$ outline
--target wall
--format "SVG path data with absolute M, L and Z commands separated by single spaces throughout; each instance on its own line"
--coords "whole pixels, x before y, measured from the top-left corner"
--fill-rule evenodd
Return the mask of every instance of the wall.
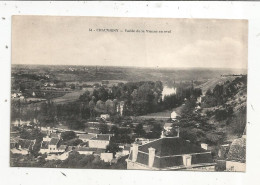
M 89 143 L 89 147 L 91 148 L 95 148 L 106 149 L 107 145 L 109 145 L 109 141 L 101 140 L 90 140 Z
M 233 161 L 226 161 L 226 171 L 232 171 L 245 172 L 246 170 L 246 164 L 244 163 Z M 233 170 L 232 168 L 233 166 Z
M 148 166 L 140 164 L 140 163 L 133 162 L 127 159 L 126 161 L 127 163 L 127 169 L 131 169 L 129 170 L 133 169 L 146 170 L 159 170 L 154 168 L 149 168 Z
M 215 171 L 215 166 L 205 166 L 205 167 L 191 168 L 186 169 L 182 169 L 182 170 L 189 171 L 213 171 L 211 172 Z

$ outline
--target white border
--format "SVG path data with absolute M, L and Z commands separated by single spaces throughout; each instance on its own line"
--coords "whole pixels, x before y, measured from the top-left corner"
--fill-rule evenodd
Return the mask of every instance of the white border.
M 1 168 L 0 170 L 1 184 L 20 184 L 24 185 L 55 184 L 122 184 L 126 185 L 139 184 L 200 184 L 223 184 L 233 185 L 242 184 L 258 184 L 257 175 L 259 175 L 260 157 L 259 131 L 260 105 L 259 107 L 260 87 L 259 77 L 260 69 L 260 3 L 256 2 L 58 2 L 20 2 L 0 1 L 0 73 L 1 77 L 0 106 L 0 135 L 1 139 L 0 162 Z M 247 169 L 247 173 L 224 173 L 182 172 L 130 171 L 106 170 L 82 170 L 26 168 L 9 168 L 9 136 L 10 84 L 11 36 L 11 15 L 52 15 L 81 16 L 100 16 L 123 17 L 154 17 L 177 18 L 206 18 L 249 19 L 249 63 L 248 67 L 249 71 L 248 112 Z M 61 172 L 65 173 L 67 176 L 62 175 Z

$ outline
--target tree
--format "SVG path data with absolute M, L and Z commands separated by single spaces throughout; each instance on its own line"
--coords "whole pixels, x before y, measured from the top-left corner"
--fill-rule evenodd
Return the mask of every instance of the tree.
M 118 144 L 116 144 L 116 143 L 111 141 L 107 147 L 106 148 L 106 152 L 113 153 L 113 156 L 115 156 L 116 152 L 118 152 L 120 150 Z
M 116 137 L 119 133 L 119 130 L 117 126 L 113 125 L 111 128 L 110 133 L 114 134 Z
M 183 115 L 192 114 L 193 111 L 196 105 L 196 100 L 195 98 L 191 98 L 186 101 L 184 106 L 182 106 L 181 113 Z
M 139 137 L 141 137 L 145 135 L 145 132 L 143 128 L 143 124 L 139 123 L 136 127 L 134 131 L 137 135 Z
M 152 138 L 160 138 L 161 133 L 163 129 L 161 125 L 161 124 L 156 123 L 152 125 L 154 126 L 153 127 L 151 131 L 153 131 L 151 133 L 153 134 L 149 136 Z
M 95 110 L 98 112 L 102 112 L 102 113 L 106 112 L 106 107 L 105 103 L 101 100 L 98 100 L 96 104 Z
M 68 140 L 65 142 L 63 143 L 69 146 L 76 146 L 82 143 L 83 143 L 83 141 L 77 138 L 73 138 L 75 139 Z
M 76 133 L 72 131 L 66 131 L 61 133 L 61 138 L 64 140 L 62 141 L 66 141 L 76 138 Z
M 112 114 L 114 114 L 116 110 L 115 108 L 115 104 L 112 100 L 108 99 L 105 103 L 106 107 L 106 112 Z
M 84 123 L 76 118 L 73 117 L 73 119 L 69 119 L 68 121 L 68 125 L 70 129 L 81 130 L 79 129 L 84 129 L 85 127 Z
M 108 126 L 105 124 L 103 123 L 99 125 L 99 129 L 100 133 L 105 134 L 107 134 L 109 131 Z

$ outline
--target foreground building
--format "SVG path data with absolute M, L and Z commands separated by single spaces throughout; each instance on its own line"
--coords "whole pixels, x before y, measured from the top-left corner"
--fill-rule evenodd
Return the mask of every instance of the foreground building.
M 134 143 L 129 156 L 130 157 L 126 160 L 127 164 L 127 169 L 135 169 L 158 170 L 187 170 L 210 171 L 215 171 L 215 164 L 212 159 L 211 152 L 204 149 L 181 138 L 177 137 L 164 137 L 140 146 Z

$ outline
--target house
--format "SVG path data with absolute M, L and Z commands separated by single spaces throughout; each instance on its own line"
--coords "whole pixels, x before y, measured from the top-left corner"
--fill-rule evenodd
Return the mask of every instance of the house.
M 56 138 L 49 138 L 48 136 L 49 140 L 46 140 L 46 137 L 41 143 L 41 147 L 39 153 L 43 153 L 41 154 L 48 153 L 46 154 L 53 153 L 64 153 L 66 151 L 67 147 L 67 145 L 60 145 L 59 142 L 60 144 L 60 139 Z
M 96 136 L 96 134 L 80 134 L 79 133 L 78 138 L 84 142 L 88 142 L 88 141 Z
M 138 138 L 135 138 L 135 143 L 138 143 L 139 145 L 143 145 L 150 142 L 154 140 L 154 139 Z
M 124 156 L 126 156 L 130 154 L 131 145 L 126 144 L 124 145 L 119 145 L 119 149 L 120 147 L 121 151 L 117 152 L 115 156 L 116 158 L 120 158 Z
M 178 116 L 176 112 L 177 111 L 173 111 L 171 114 L 171 116 L 170 116 L 172 120 L 176 120 L 177 116 Z
M 106 148 L 109 144 L 110 143 L 111 135 L 109 134 L 97 134 L 97 135 L 89 140 L 89 147 L 91 148 L 95 148 L 106 149 Z
M 20 154 L 25 155 L 30 154 L 30 151 L 34 149 L 33 148 L 35 144 L 36 140 L 20 139 L 19 139 L 16 145 L 16 147 L 11 149 L 11 153 L 16 154 Z
M 60 145 L 58 148 L 58 152 L 60 153 L 64 153 L 66 151 L 67 147 L 67 145 Z
M 235 139 L 232 143 L 230 147 L 230 149 L 227 156 L 226 165 L 226 170 L 229 171 L 235 171 L 244 172 L 246 169 L 246 138 L 244 137 L 242 137 L 238 139 Z
M 113 158 L 113 153 L 101 153 L 100 158 L 102 160 L 105 162 L 111 162 Z
M 164 129 L 166 132 L 170 132 L 173 127 L 172 128 L 173 124 L 174 123 L 165 123 L 164 125 Z
M 54 138 L 59 139 L 61 138 L 61 134 L 60 133 L 56 133 L 52 132 L 51 134 L 50 132 L 50 138 Z
M 164 137 L 159 139 L 158 139 L 143 145 L 139 146 L 137 144 L 133 144 L 128 159 L 126 159 L 127 165 L 127 169 L 136 169 L 159 170 L 187 170 L 210 171 L 215 171 L 215 164 L 213 161 L 212 156 L 210 151 L 205 150 L 200 147 L 185 140 L 179 137 Z
M 49 141 L 48 150 L 49 148 L 49 153 L 55 153 L 59 152 L 58 148 L 59 146 L 58 145 L 60 141 L 58 138 L 53 138 Z
M 89 155 L 93 155 L 96 150 L 92 148 L 86 147 L 79 147 L 74 150 L 76 151 L 80 154 Z
M 43 153 L 49 153 L 49 141 L 45 140 L 44 139 L 41 143 L 41 147 L 39 153 L 45 154 Z
M 85 128 L 84 131 L 85 131 L 89 134 L 99 134 L 100 132 L 98 128 Z
M 66 152 L 65 152 L 61 154 L 52 154 L 46 155 L 48 156 L 44 159 L 47 160 L 65 160 L 70 156 L 68 155 L 72 152 L 70 151 Z
M 146 133 L 152 132 L 151 131 L 153 127 L 151 126 L 153 125 L 148 125 L 147 124 L 143 125 L 143 128 Z
M 110 117 L 110 115 L 108 114 L 102 114 L 101 113 L 100 118 L 104 120 L 108 120 Z
M 202 96 L 201 96 L 197 98 L 197 103 L 199 103 L 199 105 L 202 101 Z

